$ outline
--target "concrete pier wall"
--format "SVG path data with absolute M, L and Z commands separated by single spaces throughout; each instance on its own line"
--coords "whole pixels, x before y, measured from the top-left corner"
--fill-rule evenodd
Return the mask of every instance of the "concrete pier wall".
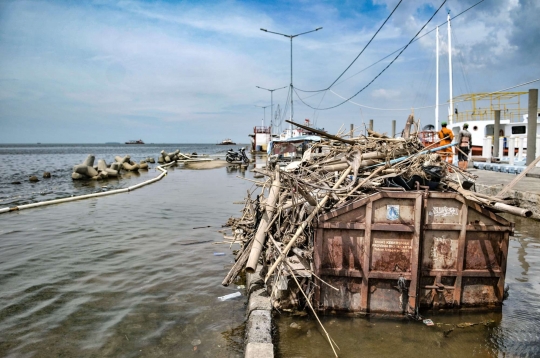
M 252 274 L 247 274 L 246 286 L 248 294 L 247 318 L 245 344 L 245 358 L 274 358 L 274 346 L 272 342 L 272 307 L 269 296 L 264 287 L 264 282 L 260 275 L 261 266 Z

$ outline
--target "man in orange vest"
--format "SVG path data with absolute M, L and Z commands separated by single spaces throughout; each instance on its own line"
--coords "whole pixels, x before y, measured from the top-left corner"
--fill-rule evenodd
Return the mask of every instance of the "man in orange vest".
M 442 121 L 441 125 L 442 127 L 438 134 L 440 140 L 439 145 L 442 146 L 446 145 L 451 144 L 454 138 L 454 134 L 451 130 L 446 128 L 448 123 Z M 442 159 L 446 161 L 451 164 L 453 163 L 453 150 L 451 146 L 447 148 L 443 149 L 438 153 L 441 155 Z

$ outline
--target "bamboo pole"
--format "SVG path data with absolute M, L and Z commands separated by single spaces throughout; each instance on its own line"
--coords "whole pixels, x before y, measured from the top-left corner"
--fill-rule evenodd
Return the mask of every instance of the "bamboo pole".
M 279 197 L 280 185 L 279 169 L 276 169 L 276 175 L 269 192 L 269 194 L 262 217 L 256 232 L 253 245 L 246 266 L 246 272 L 250 273 L 254 273 L 257 267 L 260 254 L 261 254 L 266 238 L 267 229 L 273 217 L 276 203 Z
M 357 142 L 353 140 L 349 140 L 339 137 L 335 136 L 323 131 L 307 126 L 302 125 L 294 122 L 292 121 L 287 120 L 285 121 L 289 123 L 299 127 L 310 131 L 324 137 L 335 140 L 345 143 L 353 145 Z
M 345 196 L 341 199 L 340 199 L 339 203 L 341 203 L 343 202 L 351 195 L 362 186 L 368 182 L 371 178 L 386 168 L 383 166 L 381 166 L 374 171 L 366 178 L 361 182 Z
M 331 194 L 326 194 L 325 196 L 314 209 L 308 217 L 298 228 L 288 244 L 285 248 L 282 253 L 270 268 L 265 278 L 265 283 L 276 268 L 286 256 L 289 251 L 294 244 L 297 239 L 305 228 L 313 219 L 317 214 L 321 208 L 325 205 Z M 348 176 L 352 169 L 350 166 L 349 168 L 345 170 L 339 179 L 332 188 L 336 190 L 339 186 L 345 179 Z

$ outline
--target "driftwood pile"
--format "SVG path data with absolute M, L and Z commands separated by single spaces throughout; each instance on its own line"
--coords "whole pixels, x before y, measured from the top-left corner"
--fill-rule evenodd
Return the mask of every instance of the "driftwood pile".
M 108 165 L 104 159 L 99 159 L 96 166 L 94 166 L 95 157 L 94 155 L 90 155 L 80 164 L 73 166 L 72 179 L 75 180 L 83 180 L 87 179 L 102 180 L 107 179 L 110 177 L 118 177 L 121 170 L 132 171 L 144 170 L 148 169 L 148 163 L 144 160 L 139 163 L 136 163 L 132 161 L 129 155 L 123 156 L 125 157 L 116 156 L 114 162 Z
M 493 197 L 470 191 L 476 177 L 444 161 L 437 153 L 437 142 L 426 148 L 415 134 L 410 134 L 410 127 L 414 121 L 410 118 L 401 138 L 390 138 L 369 130 L 367 136 L 353 137 L 340 137 L 314 131 L 326 140 L 312 146 L 304 155 L 301 161 L 291 163 L 284 168 L 279 167 L 254 170 L 267 179 L 256 182 L 256 186 L 261 188 L 259 196 L 248 191 L 241 218 L 230 218 L 226 225 L 232 229 L 231 235 L 224 236 L 228 243 L 241 243 L 241 247 L 236 253 L 236 262 L 222 282 L 224 286 L 231 284 L 243 269 L 251 274 L 262 263 L 261 276 L 265 277 L 273 306 L 279 310 L 310 308 L 316 314 L 311 305 L 311 296 L 314 290 L 313 276 L 314 224 L 318 215 L 381 191 L 433 190 L 438 191 L 457 191 L 467 199 L 493 210 L 508 212 L 527 217 L 531 212 L 511 206 L 512 202 L 499 197 Z M 329 342 L 333 347 L 333 341 L 328 337 Z
M 523 216 L 530 216 L 530 211 L 512 206 L 512 201 L 499 197 L 492 197 L 469 190 L 474 183 L 475 176 L 444 161 L 436 152 L 441 148 L 434 145 L 425 147 L 415 134 L 410 134 L 407 126 L 401 138 L 389 138 L 381 134 L 368 130 L 368 136 L 342 138 L 322 132 L 317 133 L 327 139 L 310 147 L 299 162 L 292 163 L 283 169 L 278 166 L 274 169 L 254 169 L 267 180 L 256 182 L 256 186 L 261 188 L 261 193 L 255 197 L 249 192 L 240 218 L 231 218 L 226 225 L 232 229 L 232 235 L 224 237 L 231 242 L 240 243 L 241 247 L 236 254 L 236 262 L 221 284 L 226 286 L 233 282 L 241 271 L 254 272 L 260 262 L 264 265 L 266 283 L 273 283 L 272 294 L 273 305 L 277 308 L 284 308 L 277 288 L 285 286 L 281 277 L 289 277 L 291 271 L 301 272 L 301 276 L 312 277 L 311 263 L 313 252 L 313 223 L 318 215 L 381 191 L 431 190 L 440 191 L 457 191 L 469 200 L 496 211 L 501 211 Z M 409 119 L 408 126 L 413 123 Z

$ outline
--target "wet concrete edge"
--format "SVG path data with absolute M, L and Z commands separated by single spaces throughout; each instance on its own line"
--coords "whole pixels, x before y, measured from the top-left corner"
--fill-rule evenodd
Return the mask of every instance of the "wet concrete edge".
M 255 273 L 246 275 L 246 283 L 248 299 L 246 332 L 245 341 L 245 358 L 274 358 L 274 346 L 272 342 L 272 307 L 269 295 L 264 287 L 264 281 L 260 275 L 261 266 L 259 265 Z
M 514 190 L 510 190 L 505 196 L 513 198 L 517 203 L 519 207 L 524 209 L 531 210 L 533 214 L 531 218 L 538 220 L 540 220 L 540 195 L 532 192 Z M 488 185 L 481 184 L 475 183 L 476 191 L 489 195 L 496 196 L 501 189 L 501 187 L 495 187 Z

